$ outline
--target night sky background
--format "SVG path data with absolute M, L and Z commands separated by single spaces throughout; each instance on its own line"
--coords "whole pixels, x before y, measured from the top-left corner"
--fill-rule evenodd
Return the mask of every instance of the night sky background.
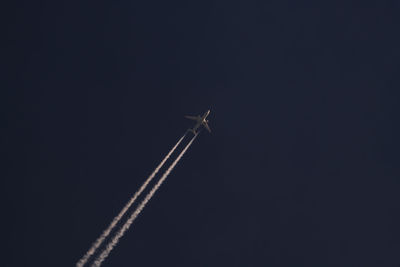
M 209 124 L 213 133 L 202 132 L 140 216 L 105 262 L 106 266 L 400 266 L 400 148 L 399 135 L 400 5 L 398 1 L 223 1 L 30 1 L 9 3 L 2 20 L 7 29 L 3 33 L 2 66 L 3 86 L 1 111 L 5 118 L 1 132 L 3 159 L 1 186 L 5 199 L 2 214 L 3 266 L 74 266 L 170 149 L 192 123 L 182 116 L 201 114 L 210 109 Z

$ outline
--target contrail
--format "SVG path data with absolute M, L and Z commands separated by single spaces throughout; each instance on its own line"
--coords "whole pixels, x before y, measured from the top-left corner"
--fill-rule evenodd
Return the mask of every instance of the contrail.
M 92 267 L 99 267 L 102 263 L 107 257 L 111 251 L 117 244 L 119 240 L 125 233 L 146 205 L 148 201 L 152 198 L 154 194 L 158 189 L 173 169 L 178 162 L 197 136 L 197 133 L 182 151 L 171 165 L 163 175 L 157 183 L 146 196 L 144 200 L 140 204 L 121 228 L 115 235 L 112 240 L 108 243 L 106 247 L 98 257 L 92 265 Z
M 76 265 L 78 267 L 84 266 L 91 256 L 95 253 L 98 248 L 108 236 L 113 229 L 127 211 L 151 181 L 168 159 L 182 141 L 186 135 L 186 132 L 178 141 L 176 144 L 169 152 L 146 180 L 143 184 L 130 200 L 127 203 L 116 217 L 112 221 L 108 227 L 101 235 L 92 245 L 91 247 L 86 253 L 78 262 Z

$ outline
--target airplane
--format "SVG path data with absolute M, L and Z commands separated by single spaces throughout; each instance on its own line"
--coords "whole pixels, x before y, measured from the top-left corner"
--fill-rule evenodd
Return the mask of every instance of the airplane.
M 196 122 L 195 126 L 193 128 L 189 129 L 193 134 L 197 134 L 197 131 L 196 131 L 202 124 L 210 133 L 211 131 L 208 125 L 208 120 L 206 120 L 206 119 L 210 112 L 210 110 L 209 110 L 206 112 L 201 116 L 200 115 L 196 116 L 185 116 L 185 118 L 193 120 L 197 121 Z

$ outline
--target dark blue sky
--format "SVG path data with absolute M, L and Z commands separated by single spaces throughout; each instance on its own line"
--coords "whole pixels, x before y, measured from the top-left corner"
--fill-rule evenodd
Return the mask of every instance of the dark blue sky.
M 159 1 L 28 1 L 15 3 L 7 9 L 3 74 L 7 83 L 2 111 L 6 118 L 2 141 L 6 157 L 2 186 L 5 190 L 6 206 L 3 213 L 7 254 L 2 260 L 2 266 L 73 266 L 188 127 L 193 125 L 182 116 L 199 114 L 209 109 L 212 134 L 202 132 L 179 164 L 104 264 L 112 266 L 400 266 L 400 201 L 399 128 L 400 6 L 398 1 L 214 1 L 183 2 Z

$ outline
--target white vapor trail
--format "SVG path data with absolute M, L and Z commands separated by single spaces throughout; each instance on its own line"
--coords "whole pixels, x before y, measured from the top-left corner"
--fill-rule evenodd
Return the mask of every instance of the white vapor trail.
M 108 243 L 106 247 L 98 257 L 92 265 L 92 267 L 99 267 L 102 263 L 107 257 L 111 251 L 117 244 L 119 240 L 125 233 L 129 228 L 133 222 L 141 212 L 146 205 L 149 200 L 150 200 L 161 185 L 173 169 L 178 162 L 197 136 L 197 133 L 186 146 L 174 161 L 155 185 L 132 214 L 126 222 L 121 228 L 115 235 L 112 240 Z
M 182 141 L 186 135 L 186 132 L 178 141 L 175 145 L 169 152 L 155 169 L 145 181 L 143 184 L 130 200 L 127 203 L 116 217 L 112 221 L 108 227 L 92 245 L 91 247 L 81 259 L 77 262 L 76 267 L 83 267 L 89 259 L 96 251 L 98 248 L 108 236 L 127 211 L 139 196 L 144 190 L 168 159 Z

